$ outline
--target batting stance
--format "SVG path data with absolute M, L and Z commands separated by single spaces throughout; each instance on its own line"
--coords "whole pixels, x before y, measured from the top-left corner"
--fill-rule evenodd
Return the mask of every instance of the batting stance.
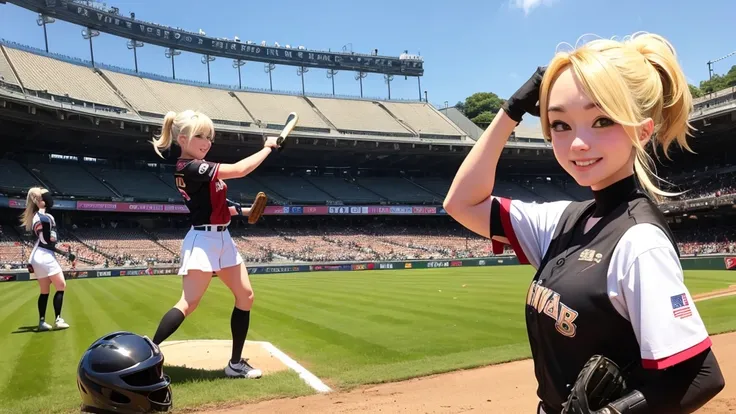
M 154 336 L 154 342 L 158 345 L 175 332 L 187 316 L 195 310 L 209 285 L 214 271 L 218 277 L 232 292 L 235 297 L 230 323 L 233 342 L 231 359 L 225 369 L 225 374 L 231 377 L 258 378 L 263 374 L 241 357 L 250 322 L 250 311 L 253 304 L 254 296 L 245 265 L 227 228 L 233 215 L 248 215 L 255 212 L 248 208 L 242 209 L 239 204 L 227 201 L 227 186 L 223 180 L 242 178 L 257 168 L 277 146 L 275 137 L 269 137 L 260 151 L 234 164 L 224 164 L 209 162 L 204 159 L 213 144 L 215 133 L 211 119 L 203 114 L 192 110 L 179 113 L 170 112 L 165 116 L 161 136 L 153 140 L 154 151 L 163 158 L 160 151 L 168 149 L 174 141 L 181 149 L 181 155 L 177 162 L 174 174 L 176 185 L 188 208 L 191 227 L 182 244 L 179 275 L 183 276 L 183 290 L 181 298 L 163 317 Z
M 540 398 L 538 413 L 691 413 L 722 391 L 724 381 L 703 322 L 684 282 L 677 247 L 666 221 L 653 200 L 670 194 L 655 187 L 650 177 L 646 145 L 668 147 L 675 142 L 687 149 L 688 115 L 693 103 L 688 85 L 670 43 L 657 35 L 637 34 L 623 41 L 596 40 L 567 53 L 558 53 L 546 68 L 540 68 L 506 103 L 461 165 L 443 205 L 449 214 L 468 229 L 492 239 L 495 253 L 506 243 L 512 246 L 520 261 L 537 269 L 526 296 L 525 316 Z M 594 199 L 582 202 L 558 201 L 539 204 L 493 196 L 496 165 L 506 141 L 525 113 L 540 116 L 545 138 L 550 140 L 558 163 L 582 186 L 591 187 Z
M 45 317 L 50 289 L 50 284 L 54 285 L 56 291 L 53 301 L 55 316 L 54 329 L 67 329 L 70 325 L 63 320 L 61 314 L 66 283 L 61 266 L 55 257 L 57 237 L 56 225 L 54 217 L 46 211 L 53 207 L 53 199 L 47 189 L 34 187 L 27 192 L 26 207 L 20 218 L 21 223 L 27 231 L 32 231 L 37 236 L 37 240 L 30 254 L 29 261 L 29 271 L 34 274 L 39 284 L 40 294 L 37 302 L 39 315 L 39 331 L 48 331 L 53 327 L 45 321 Z M 72 254 L 71 260 L 75 259 Z

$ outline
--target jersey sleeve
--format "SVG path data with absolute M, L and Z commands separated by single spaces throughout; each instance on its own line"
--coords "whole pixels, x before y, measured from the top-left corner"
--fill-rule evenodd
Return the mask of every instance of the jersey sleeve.
M 185 165 L 180 171 L 184 178 L 195 182 L 204 182 L 216 180 L 220 164 L 203 160 L 192 160 Z
M 630 321 L 640 346 L 642 366 L 647 369 L 664 369 L 684 361 L 711 347 L 711 340 L 691 295 L 684 283 L 683 271 L 675 249 L 663 231 L 657 226 L 650 224 L 638 224 L 629 229 L 619 242 L 614 252 L 609 270 L 608 287 L 612 303 L 619 313 Z
M 514 250 L 521 264 L 529 264 L 538 269 L 550 244 L 557 225 L 563 213 L 571 201 L 560 201 L 541 203 L 527 202 L 500 197 L 496 197 L 500 203 L 500 217 L 503 231 L 511 246 Z M 494 254 L 502 253 L 504 244 L 493 239 L 492 246 Z

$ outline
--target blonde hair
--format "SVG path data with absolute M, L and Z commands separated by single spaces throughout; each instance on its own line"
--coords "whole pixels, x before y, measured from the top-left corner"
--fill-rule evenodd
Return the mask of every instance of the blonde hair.
M 33 222 L 33 218 L 35 214 L 39 209 L 37 204 L 42 198 L 42 194 L 43 194 L 49 191 L 44 188 L 40 187 L 32 187 L 27 191 L 26 205 L 25 209 L 20 216 L 21 223 L 27 231 L 31 231 Z
M 214 141 L 215 132 L 212 120 L 207 116 L 199 112 L 191 110 L 178 113 L 171 111 L 167 113 L 164 119 L 162 128 L 161 135 L 151 141 L 155 151 L 161 158 L 164 158 L 160 151 L 169 149 L 178 136 L 182 135 L 186 136 L 188 140 L 197 135 L 202 135 L 205 137 L 209 137 L 211 141 Z
M 676 53 L 672 45 L 660 35 L 638 32 L 620 41 L 605 39 L 596 39 L 569 52 L 558 52 L 548 66 L 540 86 L 540 118 L 545 139 L 551 140 L 548 112 L 549 98 L 553 82 L 563 70 L 570 68 L 579 80 L 588 96 L 598 105 L 601 110 L 622 126 L 631 140 L 636 152 L 634 171 L 643 188 L 656 200 L 660 201 L 662 196 L 674 196 L 678 194 L 660 190 L 652 181 L 654 163 L 639 141 L 636 127 L 647 118 L 652 118 L 654 129 L 649 142 L 655 155 L 657 145 L 661 145 L 664 153 L 670 159 L 667 150 L 673 142 L 693 153 L 686 140 L 692 127 L 687 119 L 692 108 L 692 96 L 685 76 L 678 62 Z

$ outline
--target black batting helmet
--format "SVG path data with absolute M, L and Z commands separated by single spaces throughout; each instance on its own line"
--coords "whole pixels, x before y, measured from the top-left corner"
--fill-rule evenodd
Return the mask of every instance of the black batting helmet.
M 82 401 L 82 411 L 101 413 L 111 412 L 116 413 L 145 413 L 169 410 L 172 406 L 172 395 L 169 377 L 163 373 L 164 358 L 159 348 L 147 337 L 124 331 L 110 333 L 98 339 L 88 348 L 82 357 L 78 366 L 77 381 Z

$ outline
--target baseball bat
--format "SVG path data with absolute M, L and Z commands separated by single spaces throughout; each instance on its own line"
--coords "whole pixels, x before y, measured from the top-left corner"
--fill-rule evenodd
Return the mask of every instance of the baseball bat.
M 280 134 L 277 140 L 279 147 L 278 152 L 282 151 L 285 145 L 286 138 L 291 132 L 297 124 L 298 120 L 298 114 L 295 112 L 291 112 L 288 116 L 285 125 Z

